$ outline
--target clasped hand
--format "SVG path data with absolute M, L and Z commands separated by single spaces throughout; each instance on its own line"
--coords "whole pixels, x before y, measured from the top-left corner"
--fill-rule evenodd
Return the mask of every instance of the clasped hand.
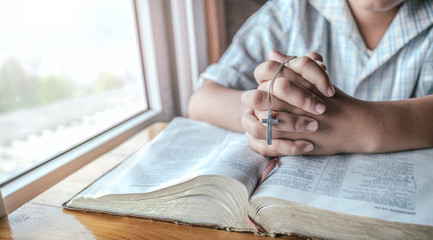
M 369 123 L 370 106 L 367 102 L 351 97 L 332 85 L 326 71 L 322 56 L 314 52 L 302 57 L 296 58 L 288 62 L 277 77 L 273 87 L 274 101 L 273 116 L 279 120 L 278 124 L 272 126 L 272 145 L 266 145 L 266 127 L 260 120 L 267 117 L 266 103 L 270 80 L 279 66 L 288 56 L 281 55 L 278 51 L 272 50 L 269 55 L 270 60 L 259 65 L 255 70 L 254 75 L 259 85 L 257 89 L 244 92 L 242 96 L 242 103 L 248 107 L 242 117 L 242 125 L 249 140 L 251 147 L 261 154 L 268 156 L 311 154 L 333 154 L 343 152 L 365 152 L 369 136 L 362 127 Z

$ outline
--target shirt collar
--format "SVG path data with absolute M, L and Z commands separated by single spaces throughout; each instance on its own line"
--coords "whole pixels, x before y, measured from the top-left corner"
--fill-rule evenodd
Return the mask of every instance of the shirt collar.
M 433 1 L 429 0 L 408 0 L 403 3 L 396 16 L 383 37 L 378 47 L 385 48 L 390 52 L 396 52 L 407 43 L 428 28 L 433 25 Z
M 382 47 L 386 47 L 389 51 L 394 53 L 416 36 L 421 33 L 433 24 L 433 1 L 429 0 L 406 0 L 401 7 L 399 11 L 376 49 Z M 336 27 L 357 46 L 365 53 L 369 52 L 359 32 L 355 22 L 346 1 L 344 0 L 336 0 L 332 1 L 326 0 L 309 0 L 312 5 L 332 24 Z
M 359 78 L 360 81 L 365 78 L 386 62 L 410 41 L 419 35 L 428 33 L 424 30 L 430 29 L 433 24 L 433 1 L 429 0 L 406 0 L 400 8 L 393 21 L 382 38 L 378 46 L 372 52 L 367 48 L 360 34 L 346 1 L 344 0 L 336 0 L 332 1 L 326 0 L 308 0 L 331 24 L 340 29 L 341 33 L 353 42 L 360 50 L 361 55 L 368 59 Z
M 359 32 L 350 10 L 345 0 L 335 0 L 331 1 L 327 0 L 310 0 L 311 5 L 320 13 L 335 27 L 345 36 L 353 42 L 363 53 L 368 51 L 362 38 Z

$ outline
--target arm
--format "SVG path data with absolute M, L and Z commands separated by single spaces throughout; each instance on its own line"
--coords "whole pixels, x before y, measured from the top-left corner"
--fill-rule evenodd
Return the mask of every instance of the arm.
M 188 109 L 190 118 L 198 120 L 206 121 L 220 127 L 235 131 L 242 132 L 244 131 L 241 125 L 241 118 L 246 108 L 241 102 L 241 96 L 244 91 L 236 90 L 225 87 L 215 82 L 208 80 L 204 80 L 203 84 L 195 91 L 190 99 Z
M 372 152 L 385 152 L 424 148 L 433 148 L 433 94 L 427 96 L 404 100 L 396 101 L 370 102 L 374 113 L 378 121 L 372 127 L 374 133 L 371 144 L 368 150 Z

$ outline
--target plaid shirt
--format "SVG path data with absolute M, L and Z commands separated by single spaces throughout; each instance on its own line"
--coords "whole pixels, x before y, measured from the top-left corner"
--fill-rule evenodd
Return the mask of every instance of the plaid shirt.
M 200 80 L 205 79 L 213 80 L 230 88 L 246 90 L 256 88 L 257 84 L 253 75 L 255 67 L 268 59 L 268 54 L 271 49 L 276 49 L 285 54 L 290 55 L 303 56 L 312 51 L 317 52 L 324 56 L 324 62 L 331 80 L 334 84 L 348 94 L 360 99 L 369 100 L 396 100 L 433 94 L 433 1 L 427 0 L 408 0 L 402 5 L 393 21 L 382 38 L 378 46 L 373 50 L 367 49 L 345 0 L 274 0 L 268 2 L 246 22 L 236 35 L 231 45 L 218 63 L 211 65 L 200 76 Z

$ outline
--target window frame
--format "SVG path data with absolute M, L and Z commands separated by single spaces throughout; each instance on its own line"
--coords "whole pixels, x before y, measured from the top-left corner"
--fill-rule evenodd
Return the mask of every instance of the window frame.
M 148 105 L 149 109 L 83 143 L 48 161 L 0 185 L 0 201 L 4 202 L 5 212 L 9 214 L 38 195 L 90 162 L 111 150 L 129 138 L 153 123 L 162 121 L 166 122 L 177 116 L 186 116 L 188 98 L 197 84 L 198 75 L 207 65 L 206 27 L 205 26 L 204 0 L 132 0 L 133 4 L 142 71 Z

